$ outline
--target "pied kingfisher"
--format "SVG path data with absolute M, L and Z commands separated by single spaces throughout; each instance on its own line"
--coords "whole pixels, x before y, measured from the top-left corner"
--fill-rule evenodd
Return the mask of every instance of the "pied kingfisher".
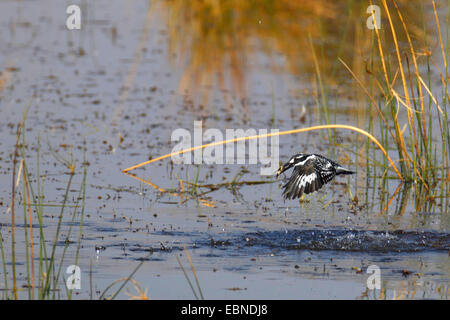
M 290 160 L 279 168 L 276 175 L 277 177 L 282 173 L 292 167 L 294 168 L 289 180 L 282 188 L 284 189 L 283 196 L 287 199 L 291 199 L 300 198 L 303 193 L 308 194 L 318 190 L 326 183 L 332 180 L 336 175 L 345 174 L 352 174 L 355 172 L 346 169 L 337 163 L 322 156 L 317 154 L 306 154 L 300 153 L 291 157 Z

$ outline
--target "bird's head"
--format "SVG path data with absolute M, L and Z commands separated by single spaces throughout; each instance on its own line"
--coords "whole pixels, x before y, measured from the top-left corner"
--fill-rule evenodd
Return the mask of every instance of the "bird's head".
M 293 161 L 291 161 L 292 159 L 291 160 L 284 164 L 281 164 L 278 170 L 277 169 L 276 178 L 277 178 L 284 172 L 293 166 Z
M 289 161 L 284 164 L 281 164 L 279 168 L 276 173 L 276 178 L 277 178 L 284 172 L 294 166 L 294 165 L 299 159 L 301 162 L 306 155 L 302 153 L 299 153 L 299 154 L 292 156 Z

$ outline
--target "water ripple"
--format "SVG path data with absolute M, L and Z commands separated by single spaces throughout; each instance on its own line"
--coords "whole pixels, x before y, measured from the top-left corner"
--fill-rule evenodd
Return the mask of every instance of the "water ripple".
M 405 231 L 401 230 L 393 231 L 379 231 L 336 229 L 329 230 L 311 229 L 313 230 L 277 231 L 260 231 L 252 233 L 248 233 L 236 240 L 243 245 L 248 246 L 266 247 L 293 250 L 303 249 L 310 250 L 360 251 L 399 252 L 413 252 L 427 250 L 450 250 L 450 233 L 427 231 Z

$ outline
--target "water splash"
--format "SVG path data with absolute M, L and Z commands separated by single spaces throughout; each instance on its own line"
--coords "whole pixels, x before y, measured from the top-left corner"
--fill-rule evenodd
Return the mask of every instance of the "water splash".
M 338 229 L 324 230 L 315 229 L 309 230 L 296 230 L 286 233 L 282 231 L 264 231 L 249 233 L 237 240 L 244 246 L 268 247 L 289 250 L 320 250 L 353 251 L 404 252 L 414 252 L 426 250 L 450 250 L 450 233 L 427 231 L 407 231 L 399 230 L 386 232 L 382 231 Z

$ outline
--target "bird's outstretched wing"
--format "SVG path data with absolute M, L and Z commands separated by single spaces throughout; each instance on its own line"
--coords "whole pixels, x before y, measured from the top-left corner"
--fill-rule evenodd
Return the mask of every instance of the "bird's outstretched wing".
M 324 183 L 328 182 L 329 177 L 326 177 L 328 181 L 324 181 L 322 176 L 322 172 L 315 167 L 315 162 L 313 158 L 304 161 L 303 165 L 294 166 L 294 169 L 289 180 L 283 187 L 283 196 L 287 199 L 291 199 L 300 198 L 303 193 L 308 194 L 320 189 Z

